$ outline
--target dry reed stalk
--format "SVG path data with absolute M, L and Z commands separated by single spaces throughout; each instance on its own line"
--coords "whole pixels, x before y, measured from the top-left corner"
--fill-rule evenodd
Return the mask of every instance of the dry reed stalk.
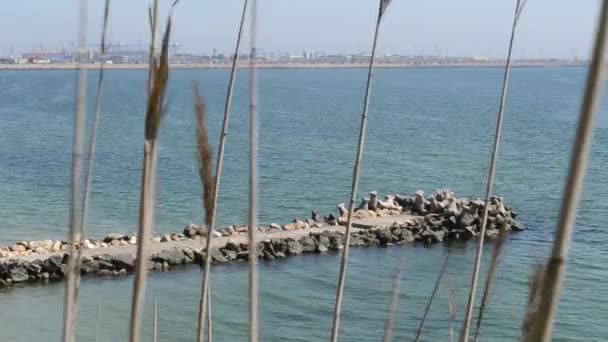
M 478 318 L 476 324 L 475 341 L 479 341 L 479 335 L 484 312 L 486 307 L 489 300 L 489 296 L 496 271 L 499 261 L 500 256 L 504 247 L 507 237 L 507 231 L 501 228 L 498 238 L 495 242 L 494 246 L 491 260 L 488 272 L 486 279 L 485 286 L 480 307 L 479 308 Z
M 162 43 L 161 54 L 159 60 L 152 59 L 151 69 L 152 79 L 145 117 L 144 150 L 139 220 L 137 254 L 130 323 L 130 342 L 136 342 L 140 341 L 141 314 L 144 303 L 147 278 L 147 271 L 146 263 L 148 259 L 148 250 L 153 227 L 157 164 L 158 155 L 157 142 L 158 133 L 165 110 L 165 96 L 167 87 L 169 72 L 168 58 L 169 40 L 171 29 L 171 16 L 169 16 Z
M 356 156 L 353 168 L 353 173 L 347 221 L 347 225 L 345 231 L 345 240 L 341 258 L 336 295 L 331 336 L 331 342 L 337 342 L 339 336 L 343 297 L 346 278 L 347 269 L 350 244 L 350 233 L 352 226 L 352 218 L 354 210 L 354 202 L 357 195 L 359 182 L 360 169 L 365 139 L 370 96 L 375 62 L 375 57 L 380 25 L 384 14 L 391 0 L 380 0 L 377 21 L 375 27 L 371 56 L 369 65 L 360 126 L 359 137 Z
M 77 300 L 79 288 L 80 266 L 77 255 L 77 246 L 81 244 L 82 236 L 80 232 L 81 208 L 79 207 L 81 195 L 82 156 L 84 148 L 84 139 L 86 104 L 86 71 L 82 67 L 82 60 L 86 46 L 86 34 L 88 5 L 87 0 L 80 0 L 78 40 L 77 79 L 75 97 L 74 128 L 71 175 L 71 187 L 70 220 L 69 224 L 70 230 L 68 238 L 69 244 L 64 303 L 64 318 L 62 336 L 63 342 L 70 342 L 74 341 L 75 327 L 78 314 Z
M 223 167 L 224 152 L 227 139 L 228 126 L 234 88 L 234 83 L 239 50 L 247 11 L 248 0 L 244 2 L 231 68 L 225 104 L 222 128 L 217 156 L 214 183 L 213 200 L 211 214 L 207 214 L 206 217 L 210 216 L 210 222 L 208 226 L 208 234 L 206 242 L 206 250 L 209 251 L 211 247 L 212 233 L 215 227 L 216 215 L 220 184 Z M 197 342 L 202 342 L 204 334 L 204 318 L 207 314 L 209 328 L 207 339 L 210 342 L 212 341 L 211 332 L 212 329 L 210 303 L 211 299 L 210 294 L 210 274 L 211 260 L 208 253 L 206 254 L 203 275 L 201 294 L 199 304 Z M 209 307 L 209 314 L 205 313 Z
M 418 342 L 420 339 L 425 323 L 433 303 L 435 297 L 440 285 L 442 277 L 445 272 L 449 258 L 449 254 L 445 256 L 445 257 L 440 270 L 437 278 L 432 292 L 428 302 L 425 308 L 425 310 L 418 329 L 415 339 L 416 342 Z
M 95 111 L 93 125 L 90 135 L 89 147 L 87 156 L 88 164 L 85 181 L 85 189 L 83 197 L 82 212 L 82 218 L 80 224 L 80 233 L 83 238 L 86 234 L 86 226 L 88 218 L 90 195 L 92 191 L 93 174 L 96 146 L 97 133 L 99 126 L 101 111 L 101 104 L 104 74 L 104 67 L 105 61 L 102 59 L 105 54 L 105 45 L 110 5 L 110 0 L 106 0 L 105 3 L 103 15 L 103 22 L 101 40 L 101 54 L 102 60 L 100 66 L 97 87 L 95 102 Z M 81 249 L 78 249 L 77 256 L 77 264 L 80 264 L 81 260 Z
M 249 146 L 250 150 L 249 167 L 249 184 L 248 237 L 248 253 L 249 271 L 248 275 L 249 287 L 249 316 L 250 334 L 249 338 L 250 342 L 257 342 L 259 334 L 258 325 L 258 285 L 257 262 L 257 248 L 255 239 L 257 212 L 257 107 L 258 103 L 257 84 L 257 67 L 256 63 L 257 53 L 257 0 L 252 0 L 251 10 L 250 43 L 250 51 L 249 70 L 250 74 L 249 81 L 250 109 L 250 139 Z
M 502 132 L 502 128 L 507 96 L 513 46 L 518 22 L 527 0 L 516 0 L 516 4 L 513 19 L 507 55 L 502 83 L 502 89 L 495 130 L 493 146 L 490 164 L 484 204 L 484 209 L 474 265 L 474 269 L 472 275 L 466 313 L 461 332 L 460 339 L 461 342 L 467 342 L 469 337 L 470 328 L 475 301 L 484 242 L 490 203 L 490 199 L 494 190 L 495 169 L 498 156 Z
M 203 192 L 202 200 L 205 213 L 205 224 L 207 228 L 207 251 L 210 251 L 210 242 L 213 235 L 213 228 L 215 209 L 215 188 L 214 177 L 212 171 L 212 149 L 209 143 L 207 126 L 206 109 L 202 98 L 199 93 L 198 83 L 193 83 L 193 92 L 195 104 L 194 109 L 197 125 L 196 133 L 197 149 L 197 159 L 199 167 L 199 177 Z M 209 305 L 210 293 L 204 290 L 209 289 L 208 274 L 203 279 L 202 293 L 199 302 L 199 309 L 197 341 L 202 342 L 204 334 L 204 318 L 205 312 Z M 210 261 L 210 256 L 208 252 L 204 259 Z M 206 262 L 205 260 L 205 268 L 209 267 Z M 209 335 L 207 340 L 211 341 Z M 211 334 L 210 329 L 207 334 Z M 207 325 L 211 326 L 210 321 Z M 203 270 L 204 273 L 209 271 Z
M 547 263 L 543 282 L 539 308 L 532 326 L 532 330 L 526 338 L 527 341 L 547 342 L 552 340 L 553 321 L 558 307 L 567 258 L 572 238 L 578 205 L 580 201 L 593 135 L 593 130 L 597 111 L 605 85 L 606 70 L 605 51 L 608 44 L 608 0 L 602 1 L 592 57 L 588 72 L 585 91 L 581 107 L 577 129 L 573 144 L 568 175 L 563 192 L 559 218 L 550 258 Z
M 393 276 L 392 288 L 391 293 L 391 300 L 385 321 L 384 338 L 384 342 L 388 342 L 392 341 L 393 337 L 393 333 L 395 317 L 399 302 L 399 298 L 401 281 L 402 276 L 401 265 L 400 261 L 398 267 Z

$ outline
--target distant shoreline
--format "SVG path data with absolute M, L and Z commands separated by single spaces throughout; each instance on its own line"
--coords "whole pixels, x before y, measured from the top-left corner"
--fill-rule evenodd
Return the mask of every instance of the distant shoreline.
M 259 63 L 257 67 L 263 69 L 343 69 L 364 68 L 368 68 L 368 63 Z M 380 63 L 376 64 L 376 68 L 492 68 L 503 67 L 505 64 L 498 62 L 488 62 L 486 63 L 452 63 L 438 64 L 390 63 Z M 74 63 L 66 64 L 0 64 L 0 71 L 46 70 L 76 70 L 78 66 Z M 511 65 L 514 67 L 575 67 L 586 66 L 588 62 L 548 61 L 543 61 L 539 62 L 516 62 Z M 210 69 L 225 69 L 230 68 L 230 64 L 206 64 L 171 64 L 170 67 L 175 70 Z M 106 64 L 105 68 L 109 70 L 143 70 L 148 68 L 148 64 Z M 100 64 L 85 64 L 83 68 L 90 69 L 99 69 Z M 239 63 L 237 68 L 249 68 L 249 63 Z

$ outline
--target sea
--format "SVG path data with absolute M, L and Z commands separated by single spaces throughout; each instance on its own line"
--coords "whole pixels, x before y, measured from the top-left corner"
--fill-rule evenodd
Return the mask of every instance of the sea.
M 375 71 L 358 199 L 370 192 L 411 195 L 418 190 L 452 189 L 458 196 L 484 197 L 503 70 L 499 68 L 394 68 Z M 512 70 L 505 116 L 503 137 L 496 173 L 496 193 L 515 209 L 527 230 L 510 236 L 504 249 L 480 333 L 481 341 L 518 341 L 527 304 L 530 274 L 548 255 L 557 218 L 586 76 L 585 67 L 519 67 Z M 366 80 L 366 69 L 264 69 L 259 71 L 259 142 L 258 147 L 259 223 L 289 223 L 294 218 L 308 218 L 312 209 L 337 213 L 336 204 L 348 200 Z M 0 246 L 22 240 L 67 239 L 74 100 L 76 73 L 72 71 L 1 71 L 0 76 Z M 448 264 L 422 334 L 422 341 L 450 341 L 450 333 L 456 340 L 465 310 L 476 245 L 472 243 L 424 246 L 416 245 L 351 249 L 340 341 L 382 341 L 394 274 L 401 273 L 398 308 L 395 317 L 394 340 L 413 340 L 445 256 L 449 255 Z M 108 70 L 104 77 L 102 109 L 87 234 L 92 237 L 136 231 L 143 142 L 147 71 Z M 602 101 L 594 136 L 585 187 L 568 260 L 564 291 L 555 323 L 554 341 L 605 341 L 608 337 L 608 234 L 608 103 Z M 210 139 L 216 152 L 228 80 L 228 70 L 177 70 L 171 73 L 166 112 L 159 137 L 160 151 L 155 233 L 180 232 L 187 224 L 203 222 L 203 215 L 195 149 L 192 82 L 198 82 L 208 110 Z M 329 253 L 259 262 L 261 341 L 325 341 L 329 339 L 340 254 Z M 64 283 L 0 289 L 0 341 L 57 341 L 61 339 Z M 146 294 L 144 338 L 151 341 L 154 300 L 158 301 L 160 341 L 193 341 L 195 334 L 201 271 L 196 265 L 167 272 L 151 273 Z M 247 70 L 238 70 L 218 208 L 220 226 L 247 222 L 249 97 Z M 126 341 L 133 276 L 111 279 L 85 278 L 82 283 L 77 336 L 79 341 Z M 216 265 L 212 270 L 212 315 L 214 341 L 245 341 L 248 337 L 247 264 Z M 92 118 L 98 71 L 88 71 L 88 116 Z M 493 244 L 486 245 L 481 280 L 485 278 Z M 456 308 L 455 320 L 450 317 L 450 304 Z

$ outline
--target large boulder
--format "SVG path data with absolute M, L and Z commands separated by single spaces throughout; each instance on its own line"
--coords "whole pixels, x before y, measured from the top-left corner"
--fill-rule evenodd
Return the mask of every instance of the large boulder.
M 120 255 L 113 256 L 111 260 L 111 262 L 115 267 L 118 270 L 124 269 L 128 272 L 133 272 L 135 269 L 135 258 L 133 255 L 129 254 L 118 254 Z
M 14 283 L 24 282 L 28 280 L 30 278 L 26 269 L 21 267 L 16 267 L 9 270 L 8 279 L 9 279 Z

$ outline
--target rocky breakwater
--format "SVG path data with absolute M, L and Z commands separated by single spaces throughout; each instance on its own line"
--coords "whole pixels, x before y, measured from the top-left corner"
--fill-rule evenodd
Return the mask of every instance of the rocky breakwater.
M 426 245 L 455 240 L 465 241 L 479 235 L 484 208 L 484 200 L 457 198 L 451 191 L 436 191 L 426 198 L 420 190 L 412 196 L 389 195 L 380 200 L 376 192 L 370 193 L 356 210 L 353 217 L 369 224 L 370 229 L 353 228 L 350 242 L 351 246 L 387 246 L 395 244 L 418 243 Z M 258 227 L 258 255 L 260 259 L 268 260 L 306 253 L 322 253 L 343 249 L 344 235 L 342 225 L 346 224 L 347 210 L 342 202 L 338 207 L 338 215 L 321 216 L 317 210 L 313 210 L 311 218 L 303 220 L 295 218 L 291 223 L 282 225 L 274 224 Z M 55 240 L 23 241 L 0 250 L 0 288 L 24 283 L 58 281 L 64 278 L 66 268 L 68 243 Z M 76 247 L 82 250 L 81 275 L 119 276 L 134 272 L 134 267 L 137 238 L 135 234 L 111 234 L 102 239 L 88 239 Z M 150 257 L 147 264 L 150 270 L 168 270 L 177 266 L 192 263 L 202 265 L 207 252 L 203 247 L 208 231 L 205 227 L 190 223 L 182 232 L 153 237 Z M 234 225 L 212 232 L 216 237 L 210 253 L 213 263 L 248 260 L 247 226 Z M 502 231 L 521 231 L 524 227 L 516 221 L 517 214 L 498 197 L 493 197 L 490 202 L 486 237 L 494 238 Z

